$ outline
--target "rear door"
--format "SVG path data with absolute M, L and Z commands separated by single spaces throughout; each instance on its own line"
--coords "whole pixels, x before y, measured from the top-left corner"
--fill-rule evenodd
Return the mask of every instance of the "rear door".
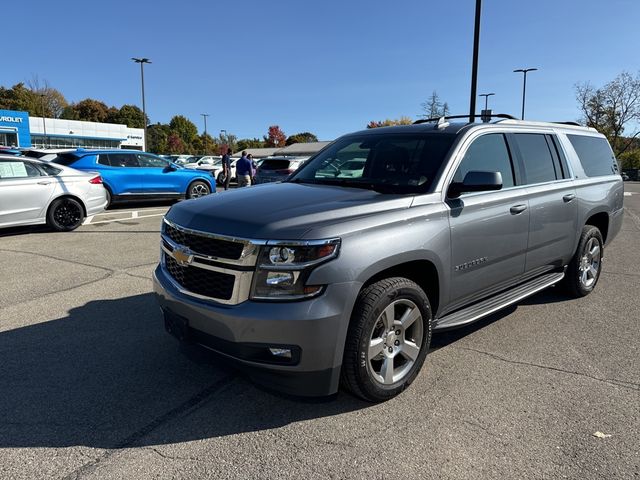
M 46 214 L 46 208 L 56 186 L 56 179 L 44 175 L 32 162 L 19 159 L 0 159 L 0 226 L 27 224 L 43 219 Z
M 100 172 L 104 174 L 104 179 L 112 190 L 113 195 L 135 195 L 143 193 L 142 173 L 139 167 L 136 154 L 124 152 L 122 153 L 99 154 L 98 162 L 101 166 Z
M 529 238 L 526 259 L 525 271 L 530 274 L 540 273 L 554 267 L 560 267 L 567 263 L 573 253 L 577 229 L 577 201 L 575 188 L 564 157 L 555 135 L 540 133 L 514 133 L 510 136 L 514 141 L 516 151 L 522 166 L 523 180 L 529 195 L 530 217 Z
M 183 182 L 179 171 L 174 168 L 170 168 L 170 162 L 151 154 L 142 153 L 137 155 L 139 165 L 139 169 L 142 173 L 142 182 L 145 193 L 150 194 L 156 193 L 161 194 L 180 195 L 183 191 L 182 184 Z
M 503 188 L 498 191 L 464 193 L 458 198 L 446 200 L 450 210 L 450 228 L 452 253 L 450 303 L 448 310 L 452 310 L 496 292 L 518 281 L 524 272 L 529 226 L 529 207 L 526 189 L 520 185 L 520 179 L 505 135 L 501 133 L 491 133 L 479 136 L 472 140 L 453 178 L 453 182 L 462 182 L 468 171 L 498 171 L 502 174 Z

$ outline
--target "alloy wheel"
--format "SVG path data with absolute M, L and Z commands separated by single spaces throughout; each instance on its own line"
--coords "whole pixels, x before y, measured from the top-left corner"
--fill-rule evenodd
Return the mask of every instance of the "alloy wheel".
M 75 202 L 68 199 L 64 199 L 55 210 L 53 214 L 53 218 L 57 225 L 61 227 L 68 228 L 73 227 L 79 224 L 82 218 L 82 211 L 80 206 Z
M 423 321 L 421 311 L 415 303 L 407 299 L 398 299 L 389 304 L 379 316 L 371 333 L 367 357 L 367 365 L 372 378 L 379 383 L 385 385 L 391 385 L 404 379 L 410 371 L 418 358 L 424 334 Z
M 580 262 L 578 270 L 579 271 L 580 281 L 584 287 L 589 288 L 596 282 L 600 271 L 601 255 L 601 246 L 599 240 L 593 236 L 586 244 Z
M 191 188 L 191 198 L 198 198 L 210 194 L 209 190 L 206 185 L 199 183 L 195 183 Z

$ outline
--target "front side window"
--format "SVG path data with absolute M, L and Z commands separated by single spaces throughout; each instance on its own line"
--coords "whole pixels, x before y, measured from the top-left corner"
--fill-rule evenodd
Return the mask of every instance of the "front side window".
M 616 159 L 606 139 L 601 137 L 597 137 L 582 135 L 567 135 L 579 158 L 587 177 L 604 176 L 618 173 Z
M 364 134 L 345 137 L 336 141 L 313 158 L 303 164 L 288 181 L 299 183 L 311 183 L 370 189 L 384 193 L 421 193 L 429 191 L 442 164 L 455 138 L 455 134 L 444 133 L 410 134 L 386 134 Z
M 137 155 L 139 166 L 142 167 L 165 168 L 168 166 L 168 162 L 165 160 L 151 155 L 141 154 Z
M 474 171 L 501 172 L 503 188 L 514 187 L 514 174 L 510 154 L 503 134 L 487 134 L 476 139 L 467 150 L 460 165 L 454 177 L 453 182 L 458 183 L 462 183 L 467 172 Z
M 16 179 L 42 176 L 41 172 L 32 163 L 18 160 L 0 160 L 0 180 L 7 179 Z
M 552 181 L 562 177 L 561 172 L 556 173 L 556 166 L 547 141 L 544 134 L 514 134 L 524 165 L 524 173 L 527 184 L 534 184 Z

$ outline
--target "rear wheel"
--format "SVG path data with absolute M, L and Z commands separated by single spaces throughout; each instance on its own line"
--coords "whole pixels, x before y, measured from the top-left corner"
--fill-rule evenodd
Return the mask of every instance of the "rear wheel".
M 106 192 L 106 196 L 107 202 L 105 206 L 105 210 L 109 208 L 111 205 L 112 199 L 112 195 L 110 190 L 108 189 L 110 188 L 105 187 Z
M 223 186 L 225 182 L 226 178 L 224 172 L 220 172 L 217 177 L 217 183 L 219 186 Z
M 187 193 L 187 198 L 191 199 L 194 198 L 198 198 L 210 194 L 211 190 L 208 184 L 203 181 L 194 181 L 189 185 Z
M 72 198 L 62 198 L 54 200 L 51 205 L 47 213 L 47 224 L 56 231 L 70 231 L 75 229 L 81 225 L 84 218 L 84 210 L 80 202 Z
M 375 402 L 385 401 L 397 395 L 414 381 L 424 362 L 431 339 L 432 323 L 432 315 L 428 298 L 422 289 L 413 281 L 399 276 L 378 281 L 364 289 L 360 294 L 352 316 L 345 348 L 342 371 L 342 384 L 354 394 L 368 401 Z
M 577 297 L 584 297 L 593 291 L 599 279 L 602 267 L 603 245 L 604 244 L 600 230 L 596 227 L 591 225 L 586 225 L 583 229 L 577 249 L 568 267 L 564 281 L 567 292 L 572 296 Z

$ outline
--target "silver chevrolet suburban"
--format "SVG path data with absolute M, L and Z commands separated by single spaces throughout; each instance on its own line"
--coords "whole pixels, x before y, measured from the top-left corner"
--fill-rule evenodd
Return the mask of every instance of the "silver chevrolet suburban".
M 502 119 L 486 123 L 457 123 L 445 118 L 435 121 L 420 121 L 413 125 L 373 129 L 345 135 L 323 149 L 284 182 L 245 188 L 178 203 L 169 210 L 162 225 L 161 260 L 154 274 L 154 287 L 168 331 L 184 341 L 194 342 L 233 359 L 246 368 L 256 380 L 289 393 L 314 396 L 334 394 L 341 385 L 366 401 L 383 401 L 397 395 L 413 381 L 423 365 L 433 332 L 468 324 L 553 285 L 561 283 L 571 296 L 582 297 L 594 290 L 600 276 L 604 248 L 620 231 L 623 209 L 623 184 L 614 155 L 605 137 L 594 130 L 575 125 Z

